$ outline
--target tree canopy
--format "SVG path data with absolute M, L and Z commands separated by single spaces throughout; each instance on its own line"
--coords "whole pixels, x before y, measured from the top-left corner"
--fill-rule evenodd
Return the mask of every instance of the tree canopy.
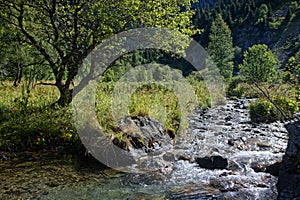
M 263 44 L 257 44 L 259 45 L 254 45 L 247 50 L 244 54 L 243 64 L 239 65 L 241 73 L 249 82 L 254 83 L 266 82 L 266 81 L 270 80 L 275 73 L 276 71 L 276 67 L 278 64 L 278 62 L 275 57 L 271 50 L 269 49 L 267 45 Z
M 16 30 L 20 40 L 34 50 L 35 57 L 42 59 L 51 69 L 55 78 L 55 83 L 52 84 L 60 90 L 60 98 L 57 102 L 61 105 L 67 105 L 72 99 L 72 82 L 83 60 L 100 42 L 114 34 L 133 28 L 140 27 L 154 27 L 180 30 L 184 34 L 193 34 L 193 27 L 191 19 L 193 13 L 190 9 L 190 1 L 186 0 L 167 0 L 163 1 L 159 0 L 134 0 L 125 0 L 121 2 L 110 0 L 99 1 L 99 0 L 84 1 L 78 0 L 66 1 L 50 0 L 52 1 L 39 0 L 35 1 L 25 0 L 7 0 L 0 3 L 1 10 L 0 15 L 1 21 Z
M 225 80 L 230 80 L 232 76 L 233 72 L 233 70 L 234 64 L 233 66 L 234 51 L 230 28 L 227 25 L 220 14 L 218 14 L 210 29 L 208 49 L 208 51 L 213 60 L 216 64 Z
M 296 84 L 299 85 L 300 85 L 300 50 L 293 56 L 291 56 L 285 66 L 286 70 L 289 72 L 290 76 L 289 78 L 291 82 Z

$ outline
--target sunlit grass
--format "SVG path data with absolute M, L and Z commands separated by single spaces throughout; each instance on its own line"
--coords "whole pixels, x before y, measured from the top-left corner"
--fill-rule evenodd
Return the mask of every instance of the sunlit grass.
M 73 145 L 79 141 L 76 129 L 73 123 L 73 116 L 71 107 L 64 108 L 53 106 L 59 96 L 57 88 L 49 86 L 37 85 L 33 88 L 27 89 L 26 83 L 19 84 L 19 87 L 12 87 L 12 82 L 6 81 L 0 83 L 0 149 L 7 150 L 21 150 L 35 148 L 64 145 L 66 144 Z M 178 132 L 187 127 L 187 118 L 194 108 L 204 108 L 210 106 L 210 96 L 202 81 L 196 81 L 194 80 L 189 82 L 192 89 L 191 95 L 188 93 L 176 91 L 176 81 L 173 85 L 165 86 L 157 84 L 150 84 L 139 87 L 131 94 L 126 115 L 133 116 L 148 116 L 162 123 L 165 129 Z M 118 124 L 118 120 L 126 116 L 118 115 L 114 118 L 112 110 L 113 102 L 112 96 L 115 88 L 115 82 L 101 82 L 98 87 L 95 98 L 96 98 L 95 108 L 99 123 L 104 132 L 108 133 L 108 137 L 123 137 L 117 128 Z M 197 102 L 193 105 L 192 96 L 197 95 Z M 187 89 L 184 86 L 183 90 Z
M 197 108 L 205 108 L 210 106 L 210 96 L 208 91 L 204 86 L 203 81 L 196 81 L 194 80 L 186 83 L 191 85 L 191 92 L 186 92 L 181 94 L 178 90 L 174 89 L 179 83 L 175 82 L 170 85 L 162 85 L 158 83 L 147 84 L 136 88 L 136 89 L 130 96 L 129 102 L 125 102 L 127 111 L 122 110 L 123 107 L 119 108 L 118 105 L 124 103 L 124 101 L 113 105 L 113 97 L 115 82 L 104 82 L 99 84 L 96 94 L 96 108 L 98 120 L 100 125 L 104 131 L 113 134 L 117 126 L 117 121 L 127 116 L 147 116 L 160 122 L 166 130 L 170 130 L 179 133 L 188 126 L 187 117 Z M 113 116 L 112 106 L 118 114 L 118 116 Z M 122 101 L 123 95 L 125 100 L 127 93 L 122 93 L 120 98 Z M 125 88 L 131 86 L 127 84 L 123 88 L 126 92 Z M 183 88 L 183 90 L 187 90 L 187 88 Z M 134 85 L 136 83 L 130 83 Z M 197 97 L 194 100 L 193 97 Z

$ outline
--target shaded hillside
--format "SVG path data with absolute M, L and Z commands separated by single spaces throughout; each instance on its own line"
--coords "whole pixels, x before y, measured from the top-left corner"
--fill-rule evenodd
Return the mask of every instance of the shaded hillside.
M 234 46 L 240 47 L 244 52 L 250 45 L 262 43 L 267 44 L 272 50 L 278 54 L 278 57 L 282 64 L 286 62 L 289 57 L 295 54 L 296 51 L 299 50 L 300 36 L 299 37 L 300 29 L 300 1 L 281 1 L 277 0 L 273 1 L 267 0 L 244 0 L 240 1 L 236 0 L 231 1 L 223 0 L 219 0 L 211 9 L 209 6 L 196 8 L 196 13 L 194 17 L 194 23 L 196 27 L 204 29 L 204 33 L 203 33 L 194 37 L 200 41 L 202 45 L 206 47 L 209 41 L 208 37 L 211 24 L 217 14 L 221 13 L 224 19 L 231 29 L 232 33 Z

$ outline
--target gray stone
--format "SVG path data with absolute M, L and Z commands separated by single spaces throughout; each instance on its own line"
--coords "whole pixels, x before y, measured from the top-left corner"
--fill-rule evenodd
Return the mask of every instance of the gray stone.
M 227 159 L 220 156 L 209 156 L 211 157 L 196 158 L 195 160 L 198 165 L 202 168 L 211 169 L 226 169 L 228 165 L 228 161 Z
M 277 182 L 278 198 L 279 200 L 294 199 L 299 198 L 300 196 L 300 121 L 299 121 L 285 125 L 290 135 L 286 152 L 283 158 L 283 161 L 279 171 L 278 184 Z
M 124 135 L 129 140 L 130 144 L 129 149 L 140 149 L 146 152 L 160 151 L 165 150 L 171 148 L 172 144 L 173 144 L 172 139 L 173 139 L 169 132 L 164 130 L 162 125 L 159 122 L 148 117 L 134 116 L 129 116 L 124 119 L 120 119 L 118 129 L 120 129 Z M 113 142 L 121 148 L 124 148 L 124 144 L 120 141 Z

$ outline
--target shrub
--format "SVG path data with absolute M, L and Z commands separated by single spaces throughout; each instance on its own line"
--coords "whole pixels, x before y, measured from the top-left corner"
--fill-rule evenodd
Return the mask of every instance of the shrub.
M 299 111 L 299 109 L 296 101 L 295 100 L 287 99 L 286 97 L 282 96 L 277 96 L 279 97 L 275 97 L 274 100 L 275 104 L 279 106 L 285 113 L 286 116 L 289 117 L 293 117 L 294 113 L 298 111 Z M 283 117 L 282 115 L 281 117 Z
M 245 97 L 250 98 L 255 98 L 259 97 L 259 94 L 255 88 L 251 85 L 245 82 L 245 78 L 242 76 L 236 76 L 234 77 L 233 77 L 227 88 L 226 94 L 227 93 L 230 97 L 243 98 Z
M 251 121 L 256 122 L 269 122 L 276 121 L 277 117 L 278 118 L 275 106 L 270 102 L 266 100 L 262 100 L 260 99 L 251 103 L 249 108 L 250 110 L 250 115 Z
M 279 97 L 274 97 L 273 100 L 276 105 L 275 107 L 271 102 L 267 100 L 259 99 L 251 103 L 249 108 L 250 110 L 250 115 L 251 121 L 256 122 L 275 122 L 273 121 L 284 119 L 284 117 L 280 111 L 276 108 L 278 107 L 282 110 L 287 117 L 292 117 L 295 112 L 299 111 L 299 109 L 296 102 L 287 98 L 282 96 L 277 96 Z
M 245 82 L 245 81 L 244 77 L 240 76 L 236 76 L 234 77 L 233 77 L 227 88 L 227 94 L 230 96 L 239 97 L 243 97 L 241 96 L 245 93 L 244 92 L 243 88 L 240 87 L 240 84 Z

